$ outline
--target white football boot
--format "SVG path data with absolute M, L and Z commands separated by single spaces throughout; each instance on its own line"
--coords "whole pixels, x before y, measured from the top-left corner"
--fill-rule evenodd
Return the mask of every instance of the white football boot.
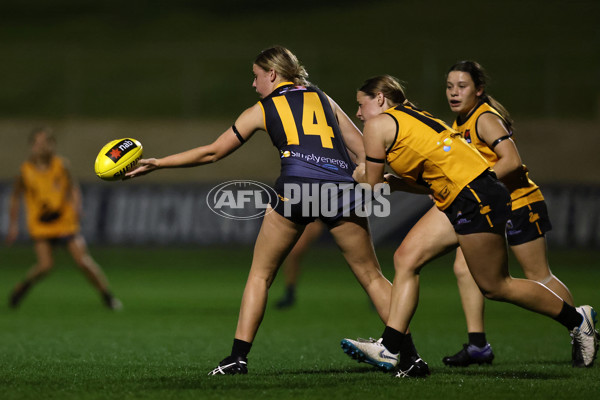
M 394 354 L 388 351 L 386 347 L 382 343 L 382 339 L 376 340 L 372 338 L 368 339 L 364 339 L 358 338 L 357 340 L 347 339 L 343 339 L 341 342 L 341 347 L 346 354 L 359 362 L 365 362 L 385 371 L 390 371 L 394 369 L 398 363 L 398 354 Z
M 590 305 L 586 305 L 575 308 L 583 316 L 583 320 L 580 326 L 575 328 L 569 333 L 572 338 L 572 363 L 573 367 L 591 367 L 593 364 L 597 354 L 598 348 L 598 336 L 595 327 L 597 315 L 596 311 Z

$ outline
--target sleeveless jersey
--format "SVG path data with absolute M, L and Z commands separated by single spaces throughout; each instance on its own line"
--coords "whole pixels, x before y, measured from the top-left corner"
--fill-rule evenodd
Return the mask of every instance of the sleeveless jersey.
M 22 180 L 24 185 L 24 195 L 27 213 L 27 220 L 30 236 L 35 239 L 40 239 L 62 237 L 75 234 L 79 229 L 78 219 L 71 200 L 71 184 L 62 159 L 55 156 L 51 159 L 47 170 L 40 170 L 32 163 L 27 161 L 22 164 L 21 171 Z
M 492 169 L 498 160 L 498 156 L 480 137 L 477 131 L 477 122 L 479 117 L 486 113 L 490 113 L 499 117 L 507 127 L 506 122 L 499 112 L 486 102 L 482 102 L 473 110 L 469 114 L 464 122 L 455 120 L 452 128 L 459 132 L 464 139 L 480 152 Z M 544 200 L 543 196 L 539 188 L 529 177 L 525 165 L 523 165 L 515 179 L 501 179 L 509 189 L 511 193 L 512 205 L 513 210 L 523 207 L 531 203 Z M 512 136 L 512 131 L 509 131 L 509 136 Z
M 402 178 L 414 183 L 427 185 L 432 191 L 437 208 L 443 210 L 449 206 L 464 187 L 489 168 L 484 158 L 463 140 L 458 133 L 454 131 L 442 121 L 433 117 L 428 113 L 409 106 L 401 105 L 390 109 L 385 112 L 393 118 L 396 123 L 397 129 L 396 137 L 393 143 L 387 150 L 387 161 L 391 168 Z
M 283 82 L 270 95 L 259 101 L 264 115 L 265 129 L 269 135 L 273 144 L 280 151 L 281 165 L 281 176 L 301 177 L 336 182 L 353 182 L 352 175 L 355 166 L 349 155 L 333 110 L 328 98 L 322 91 L 315 87 L 296 86 L 290 82 Z

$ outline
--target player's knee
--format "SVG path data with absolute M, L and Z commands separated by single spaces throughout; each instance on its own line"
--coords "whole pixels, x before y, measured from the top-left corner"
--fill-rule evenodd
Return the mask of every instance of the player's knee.
M 497 301 L 502 301 L 506 299 L 507 287 L 500 283 L 496 283 L 492 284 L 483 284 L 478 286 L 481 292 L 486 299 Z
M 247 283 L 255 287 L 261 287 L 270 288 L 275 278 L 276 274 L 276 270 L 270 270 L 268 271 L 262 271 L 258 272 L 254 271 L 251 271 L 248 277 Z
M 552 273 L 551 273 L 547 270 L 543 270 L 541 271 L 525 271 L 525 277 L 530 280 L 533 280 L 545 285 L 546 284 L 550 282 L 553 278 L 554 277 Z
M 419 256 L 418 252 L 412 249 L 407 246 L 400 246 L 396 251 L 393 258 L 394 262 L 395 272 L 398 273 L 404 273 L 408 272 L 413 273 L 417 273 L 420 269 L 422 263 Z
M 88 255 L 80 255 L 82 256 L 77 256 L 73 257 L 73 259 L 78 267 L 83 268 L 81 269 L 91 270 L 95 269 L 97 267 L 93 259 Z
M 498 301 L 504 299 L 496 291 L 492 291 L 484 290 L 482 288 L 481 292 L 485 298 L 491 300 Z
M 459 280 L 466 277 L 470 276 L 471 274 L 465 261 L 455 261 L 454 265 L 453 266 L 454 273 L 457 279 Z
M 51 261 L 47 261 L 39 263 L 38 262 L 37 269 L 40 276 L 41 276 L 45 275 L 49 273 L 53 267 L 53 262 Z

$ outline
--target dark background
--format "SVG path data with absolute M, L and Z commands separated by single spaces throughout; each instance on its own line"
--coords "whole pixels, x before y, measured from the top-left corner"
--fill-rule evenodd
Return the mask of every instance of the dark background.
M 156 1 L 4 0 L 0 5 L 0 134 L 3 144 L 0 151 L 0 180 L 9 181 L 27 153 L 26 135 L 34 125 L 47 124 L 56 128 L 60 152 L 72 161 L 75 176 L 84 181 L 98 182 L 91 167 L 99 149 L 107 142 L 118 137 L 135 137 L 145 145 L 145 156 L 161 156 L 207 143 L 228 127 L 239 113 L 259 99 L 252 88 L 251 62 L 262 49 L 278 44 L 289 47 L 307 67 L 311 80 L 329 94 L 353 117 L 356 110 L 355 91 L 367 77 L 387 72 L 405 81 L 409 98 L 423 108 L 451 123 L 452 117 L 445 99 L 445 74 L 450 65 L 461 59 L 476 59 L 484 65 L 492 78 L 487 91 L 504 104 L 515 118 L 515 139 L 535 181 L 541 183 L 600 183 L 597 152 L 600 144 L 600 2 L 596 1 L 338 1 L 309 0 L 300 2 L 223 0 L 210 2 L 186 0 Z M 278 160 L 264 135 L 258 135 L 234 159 L 206 169 L 152 174 L 147 181 L 217 180 L 235 178 L 273 179 L 278 174 Z
M 177 0 L 171 1 L 147 1 L 5 0 L 0 7 L 0 46 L 2 57 L 0 68 L 0 117 L 197 118 L 231 117 L 256 100 L 251 84 L 251 63 L 259 50 L 279 43 L 293 50 L 307 67 L 311 78 L 348 110 L 354 111 L 354 90 L 367 77 L 382 73 L 390 73 L 407 82 L 409 96 L 429 109 L 448 115 L 443 93 L 445 72 L 455 61 L 468 58 L 481 61 L 493 78 L 489 90 L 518 117 L 597 118 L 599 113 L 600 73 L 600 1 L 507 1 L 501 2 L 471 1 L 304 1 L 300 2 L 223 0 L 211 2 Z

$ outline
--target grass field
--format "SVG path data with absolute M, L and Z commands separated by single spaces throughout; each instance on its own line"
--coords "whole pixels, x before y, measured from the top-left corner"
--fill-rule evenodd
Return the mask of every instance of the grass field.
M 600 391 L 600 366 L 582 370 L 570 368 L 570 339 L 565 329 L 553 321 L 503 303 L 487 303 L 487 332 L 497 356 L 493 366 L 447 369 L 440 358 L 458 350 L 467 337 L 449 257 L 441 258 L 422 272 L 421 303 L 411 326 L 417 347 L 433 372 L 426 380 L 398 380 L 349 359 L 338 346 L 342 337 L 378 337 L 384 327 L 335 249 L 315 248 L 307 255 L 296 307 L 284 312 L 271 307 L 283 290 L 282 275 L 274 283 L 267 313 L 250 354 L 248 376 L 207 377 L 207 373 L 230 351 L 241 295 L 251 255 L 251 248 L 212 248 L 208 249 L 92 248 L 93 255 L 104 267 L 115 292 L 124 302 L 124 310 L 114 313 L 103 308 L 98 297 L 64 253 L 58 252 L 56 271 L 31 292 L 18 311 L 2 306 L 0 313 L 0 399 L 349 399 L 360 398 L 453 399 L 457 398 L 516 399 L 598 398 Z M 600 308 L 600 253 L 591 251 L 551 252 L 553 271 L 571 288 L 577 303 L 590 303 Z M 30 247 L 14 247 L 0 252 L 0 288 L 6 296 L 34 260 Z M 391 249 L 378 250 L 386 274 L 391 277 Z

